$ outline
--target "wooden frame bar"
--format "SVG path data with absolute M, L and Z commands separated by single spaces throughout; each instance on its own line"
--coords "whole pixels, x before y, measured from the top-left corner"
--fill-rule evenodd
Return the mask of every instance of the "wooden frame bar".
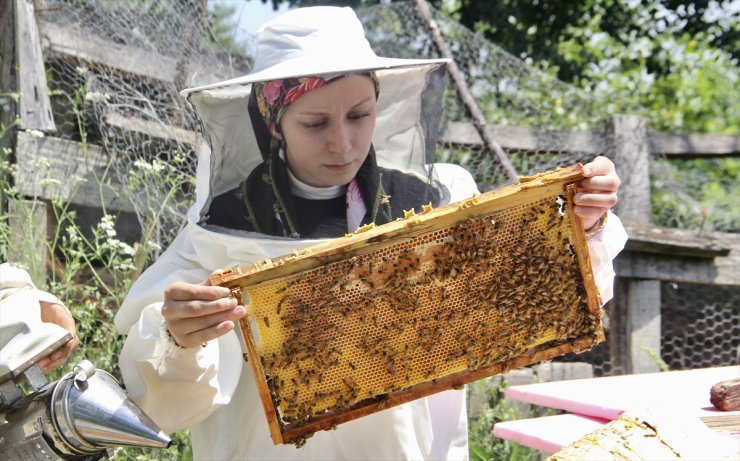
M 210 279 L 212 284 L 227 287 L 240 296 L 247 291 L 251 298 L 246 302 L 249 314 L 240 324 L 247 351 L 248 359 L 256 380 L 259 393 L 274 443 L 294 443 L 299 446 L 314 432 L 333 428 L 339 424 L 448 389 L 459 388 L 470 382 L 514 368 L 549 359 L 568 352 L 580 352 L 605 339 L 600 321 L 601 315 L 600 301 L 591 270 L 585 235 L 581 220 L 573 212 L 574 183 L 582 178 L 580 164 L 544 174 L 522 179 L 519 183 L 460 202 L 433 209 L 427 205 L 421 213 L 407 212 L 405 218 L 380 226 L 368 225 L 344 237 L 328 241 L 283 257 L 263 261 L 237 269 L 229 269 L 213 274 Z M 312 384 L 307 380 L 304 388 L 287 375 L 271 374 L 267 369 L 278 370 L 276 366 L 268 364 L 272 360 L 279 360 L 261 348 L 264 340 L 260 333 L 274 332 L 290 322 L 289 316 L 280 316 L 282 301 L 277 304 L 277 313 L 270 322 L 265 312 L 275 309 L 263 300 L 252 303 L 254 290 L 266 289 L 275 300 L 275 293 L 287 290 L 291 281 L 308 273 L 320 273 L 333 263 L 335 269 L 349 261 L 364 257 L 380 262 L 382 254 L 390 254 L 402 246 L 407 249 L 419 248 L 420 242 L 429 242 L 429 236 L 452 228 L 465 229 L 474 222 L 489 222 L 494 229 L 500 216 L 509 216 L 513 226 L 518 226 L 520 232 L 545 236 L 543 221 L 526 230 L 538 214 L 530 208 L 535 204 L 555 197 L 562 201 L 559 218 L 555 203 L 551 216 L 542 219 L 561 221 L 568 224 L 557 224 L 568 234 L 558 235 L 570 243 L 566 246 L 559 238 L 552 248 L 540 245 L 539 251 L 547 252 L 559 246 L 561 254 L 569 254 L 581 279 L 583 293 L 573 305 L 568 304 L 563 311 L 571 313 L 585 308 L 587 320 L 580 320 L 577 329 L 566 334 L 526 338 L 516 346 L 501 344 L 501 351 L 495 349 L 496 356 L 466 367 L 451 368 L 449 372 L 441 371 L 413 381 L 406 375 L 408 386 L 391 386 L 389 391 L 366 394 L 368 388 L 364 388 L 345 404 L 335 403 L 304 418 L 285 417 L 286 396 L 277 392 L 277 381 L 293 380 L 295 400 L 299 389 L 311 389 L 315 396 L 322 384 Z M 347 322 L 342 326 L 350 336 L 357 337 L 364 328 Z M 552 292 L 547 300 L 554 309 L 567 298 Z M 524 315 L 537 324 L 541 319 L 523 313 L 512 306 L 510 315 L 514 322 L 517 315 Z M 439 312 L 444 310 L 440 299 L 430 300 L 426 306 Z M 295 365 L 300 371 L 299 359 L 291 359 L 287 364 L 279 366 L 284 370 Z M 448 327 L 460 333 L 469 323 Z M 373 302 L 374 310 L 387 320 L 388 316 Z M 392 341 L 401 341 L 402 332 L 389 335 Z M 458 287 L 453 296 L 471 296 Z M 499 304 L 493 301 L 491 306 L 509 305 L 505 299 L 499 299 Z M 368 354 L 365 362 L 360 362 L 359 368 L 373 361 Z M 515 240 L 511 245 L 526 245 L 526 240 Z M 369 278 L 373 271 L 371 262 L 366 274 Z M 436 358 L 454 356 L 447 351 Z M 369 296 L 378 299 L 382 295 L 371 292 Z M 520 331 L 535 331 L 518 325 Z M 555 326 L 546 325 L 547 331 L 555 330 Z M 500 238 L 510 241 L 508 232 Z M 263 329 L 259 330 L 258 322 L 263 322 Z M 324 310 L 322 316 L 331 314 L 328 310 Z M 411 368 L 420 369 L 414 361 Z M 290 341 L 286 336 L 282 347 Z M 514 216 L 499 213 L 520 213 Z M 347 343 L 344 347 L 353 348 L 353 344 Z M 375 283 L 368 283 L 375 290 Z M 312 328 L 309 324 L 300 328 Z M 335 372 L 332 379 L 338 380 Z

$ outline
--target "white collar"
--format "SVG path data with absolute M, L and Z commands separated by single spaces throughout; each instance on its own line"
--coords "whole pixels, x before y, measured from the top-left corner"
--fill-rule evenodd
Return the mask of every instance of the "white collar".
M 336 198 L 344 195 L 346 191 L 346 186 L 342 185 L 325 187 L 317 187 L 311 186 L 302 182 L 293 175 L 289 168 L 287 169 L 289 180 L 291 193 L 296 196 L 301 198 L 317 200 L 324 200 Z

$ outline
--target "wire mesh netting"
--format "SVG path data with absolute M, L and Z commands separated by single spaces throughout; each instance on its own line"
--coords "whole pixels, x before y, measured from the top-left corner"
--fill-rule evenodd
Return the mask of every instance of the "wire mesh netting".
M 223 31 L 224 23 L 200 0 L 167 1 L 47 0 L 35 11 L 41 34 L 57 132 L 55 136 L 101 146 L 112 161 L 101 180 L 119 183 L 143 232 L 140 242 L 153 242 L 153 248 L 165 248 L 183 225 L 192 192 L 199 130 L 197 118 L 178 93 L 185 87 L 218 81 L 248 73 L 251 61 L 247 46 Z M 434 9 L 433 17 L 452 52 L 463 78 L 489 125 L 495 125 L 496 136 L 517 139 L 504 150 L 519 175 L 527 175 L 578 162 L 584 162 L 615 147 L 604 135 L 604 107 L 586 92 L 562 82 L 520 60 Z M 666 360 L 673 369 L 706 366 L 708 362 L 698 340 L 700 329 L 706 341 L 720 341 L 712 350 L 712 365 L 738 363 L 737 339 L 723 339 L 729 331 L 737 338 L 737 303 L 720 305 L 710 301 L 714 289 L 727 299 L 737 300 L 738 288 L 708 287 L 678 308 L 672 306 L 672 295 L 664 294 L 664 339 Z M 379 55 L 408 58 L 440 57 L 430 34 L 411 1 L 358 9 L 370 43 Z M 486 148 L 474 130 L 454 135 L 458 123 L 472 121 L 452 84 L 448 83 L 443 110 L 444 140 L 438 144 L 437 161 L 461 164 L 474 175 L 482 192 L 509 182 L 503 164 Z M 597 376 L 623 373 L 610 363 L 606 342 L 576 359 L 592 362 Z M 668 180 L 671 161 L 654 162 L 653 177 L 665 182 L 663 191 L 691 189 L 683 183 Z M 661 224 L 698 227 L 703 224 L 701 207 L 696 208 L 694 221 L 679 220 L 675 212 L 655 220 Z M 587 133 L 580 142 L 574 142 L 571 130 Z M 737 224 L 730 223 L 722 229 L 738 232 Z M 679 318 L 692 318 L 693 322 L 675 323 Z M 695 347 L 702 349 L 701 355 L 687 352 Z M 719 328 L 723 333 L 709 334 Z
M 706 286 L 690 284 L 662 283 L 661 288 L 662 307 L 661 318 L 661 357 L 671 369 L 685 369 L 705 367 L 734 365 L 740 363 L 740 291 L 735 287 L 719 286 Z
M 502 128 L 502 135 L 528 137 L 527 149 L 504 149 L 515 170 L 522 176 L 590 159 L 606 152 L 605 138 L 593 138 L 585 150 L 566 146 L 567 129 L 603 131 L 603 112 L 598 111 L 596 101 L 584 92 L 532 67 L 439 11 L 433 10 L 433 17 L 452 53 L 466 84 L 488 123 Z M 400 2 L 380 7 L 370 7 L 358 11 L 369 39 L 377 54 L 405 58 L 423 57 L 430 58 L 439 57 L 429 30 L 412 2 Z M 441 140 L 437 156 L 438 160 L 462 164 L 474 175 L 482 191 L 506 184 L 508 179 L 501 162 L 480 143 L 478 135 L 472 132 L 473 138 L 459 144 Z M 443 117 L 446 124 L 471 121 L 467 110 L 450 81 L 446 94 Z M 525 127 L 537 127 L 538 131 L 528 132 Z
M 49 0 L 37 15 L 44 44 L 54 116 L 59 136 L 104 147 L 111 161 L 110 166 L 102 180 L 115 182 L 127 199 L 136 215 L 146 240 L 153 243 L 153 248 L 164 248 L 182 227 L 193 183 L 198 136 L 195 115 L 178 93 L 185 87 L 227 79 L 249 72 L 250 62 L 244 48 L 214 36 L 213 18 L 206 10 L 206 2 L 199 0 L 171 2 Z M 64 45 L 68 43 L 74 44 L 72 50 Z

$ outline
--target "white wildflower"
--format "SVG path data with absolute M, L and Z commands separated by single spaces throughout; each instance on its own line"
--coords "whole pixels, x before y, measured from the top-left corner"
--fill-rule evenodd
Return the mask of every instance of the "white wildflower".
M 80 241 L 80 237 L 78 233 L 78 228 L 73 226 L 70 226 L 67 230 L 68 238 L 70 243 L 74 245 Z
M 96 92 L 87 92 L 85 95 L 85 101 L 90 102 L 95 104 L 108 101 L 110 99 L 110 95 L 106 93 Z
M 108 238 L 112 238 L 116 236 L 116 233 L 112 216 L 106 215 L 101 218 L 100 224 L 98 226 L 99 230 L 103 232 Z
M 39 158 L 33 162 L 33 168 L 39 170 L 46 170 L 50 169 L 51 165 L 51 163 L 48 159 L 44 158 Z
M 158 251 L 162 250 L 162 247 L 158 242 L 151 240 L 147 243 L 147 249 L 149 249 L 151 251 Z
M 130 256 L 134 256 L 135 252 L 134 248 L 128 244 L 122 241 L 118 240 L 115 241 L 110 243 L 112 243 L 117 248 L 120 253 Z
M 168 166 L 163 163 L 165 162 L 158 161 L 154 161 L 152 165 L 153 172 L 156 173 L 162 173 L 167 167 Z
M 61 185 L 61 181 L 57 179 L 51 178 L 46 178 L 40 181 L 40 185 L 43 187 L 50 186 L 54 186 Z
M 134 166 L 138 169 L 145 173 L 152 171 L 153 169 L 152 165 L 142 160 L 137 160 L 134 162 Z

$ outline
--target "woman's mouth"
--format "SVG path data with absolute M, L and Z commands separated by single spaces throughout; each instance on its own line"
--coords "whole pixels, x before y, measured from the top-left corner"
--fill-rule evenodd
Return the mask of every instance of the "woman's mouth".
M 338 164 L 326 164 L 325 167 L 333 171 L 339 171 L 344 170 L 351 167 L 353 164 L 352 160 L 349 162 Z

